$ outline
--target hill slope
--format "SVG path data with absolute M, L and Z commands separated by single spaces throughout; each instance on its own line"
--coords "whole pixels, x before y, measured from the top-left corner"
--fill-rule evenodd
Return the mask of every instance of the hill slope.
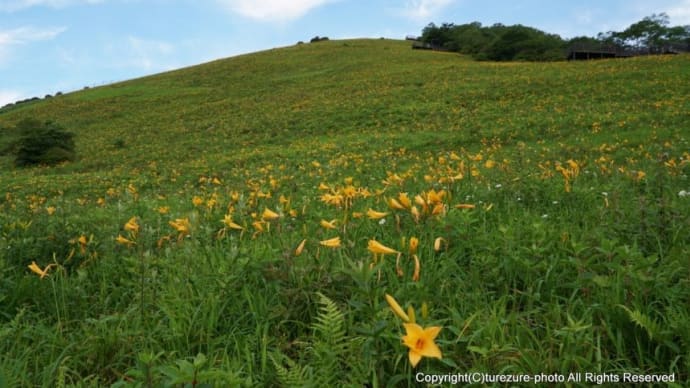
M 685 55 L 580 63 L 477 63 L 453 54 L 411 50 L 407 42 L 381 40 L 325 41 L 246 55 L 22 105 L 0 113 L 0 126 L 10 127 L 24 117 L 56 120 L 75 133 L 79 160 L 51 168 L 14 169 L 10 154 L 0 158 L 0 386 L 180 386 L 415 386 L 418 374 L 453 376 L 469 372 L 567 378 L 570 372 L 599 372 L 593 378 L 630 385 L 623 375 L 690 381 L 690 234 L 689 153 L 690 57 Z M 410 313 L 389 309 L 389 294 Z M 402 325 L 413 316 L 427 331 Z M 2 142 L 11 142 L 12 130 L 4 130 Z
M 511 141 L 553 138 L 564 141 L 597 123 L 604 126 L 626 122 L 626 132 L 661 127 L 674 129 L 684 125 L 688 108 L 688 56 L 581 63 L 477 63 L 452 54 L 410 50 L 408 42 L 384 40 L 353 40 L 305 44 L 226 59 L 163 74 L 77 92 L 16 109 L 0 115 L 0 126 L 8 126 L 25 116 L 55 120 L 77 134 L 77 146 L 81 161 L 65 170 L 83 172 L 135 167 L 152 161 L 215 169 L 247 156 L 251 149 L 258 155 L 298 142 L 323 139 L 354 146 L 378 147 L 365 139 L 372 134 L 390 135 L 381 147 L 392 146 L 399 137 L 422 147 L 443 133 L 451 133 L 454 145 L 476 145 L 481 139 L 496 137 Z M 11 158 L 2 158 L 3 170 L 8 170 Z M 125 149 L 115 149 L 118 142 L 126 144 Z

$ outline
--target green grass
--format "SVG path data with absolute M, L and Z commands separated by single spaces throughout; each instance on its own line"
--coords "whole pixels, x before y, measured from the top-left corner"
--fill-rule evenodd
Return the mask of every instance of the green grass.
M 0 155 L 0 385 L 15 386 L 203 386 L 244 386 L 415 385 L 415 373 L 553 374 L 596 373 L 672 374 L 681 386 L 690 379 L 690 247 L 690 197 L 679 194 L 689 190 L 690 57 L 686 55 L 568 63 L 480 63 L 452 54 L 411 50 L 407 42 L 384 40 L 323 41 L 261 52 L 73 93 L 0 111 L 1 151 L 17 137 L 12 125 L 27 117 L 56 121 L 75 134 L 78 161 L 50 168 L 14 169 L 11 152 Z M 405 307 L 414 306 L 419 324 L 443 328 L 437 340 L 443 359 L 425 358 L 413 369 L 400 337 L 406 332 L 384 300 L 388 292 Z M 372 239 L 402 253 L 375 258 L 366 246 Z M 418 213 L 389 206 L 405 192 Z M 33 260 L 42 268 L 55 263 L 43 280 L 26 268 Z M 325 194 L 351 196 L 339 205 L 324 203 Z M 338 236 L 342 246 L 330 249 L 319 242 Z M 367 218 L 368 209 L 389 213 L 381 221 Z M 265 208 L 279 213 L 278 220 L 262 220 Z M 236 230 L 223 223 L 225 215 L 245 229 Z M 406 244 L 413 236 L 420 240 L 416 254 Z M 334 231 L 323 228 L 320 221 L 336 220 Z M 420 264 L 419 279 L 413 279 L 416 256 Z M 134 217 L 138 231 L 125 225 Z M 135 244 L 117 243 L 118 235 Z M 294 251 L 306 239 L 302 253 Z

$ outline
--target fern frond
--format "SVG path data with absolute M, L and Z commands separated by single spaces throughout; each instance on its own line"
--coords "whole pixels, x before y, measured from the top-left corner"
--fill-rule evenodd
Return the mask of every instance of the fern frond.
M 320 293 L 317 293 L 321 307 L 315 323 L 312 326 L 316 338 L 320 341 L 332 346 L 338 347 L 338 350 L 343 350 L 339 348 L 345 343 L 346 335 L 344 324 L 345 317 L 336 304 L 331 299 Z
M 631 310 L 627 307 L 623 305 L 619 305 L 622 309 L 626 311 L 630 320 L 636 325 L 641 328 L 645 330 L 648 336 L 651 340 L 658 339 L 662 333 L 662 329 L 659 323 L 643 313 L 637 309 Z
M 307 381 L 310 381 L 308 368 L 304 368 L 288 357 L 280 353 L 276 354 L 270 354 L 269 356 L 276 371 L 277 376 L 281 386 L 288 387 L 301 387 L 308 386 Z M 283 360 L 287 365 L 287 367 L 283 365 Z M 279 356 L 280 360 L 276 360 Z
M 335 302 L 321 293 L 317 293 L 318 301 L 320 305 L 319 313 L 311 327 L 314 332 L 312 345 L 309 350 L 312 356 L 312 364 L 319 372 L 316 377 L 316 383 L 320 386 L 331 386 L 339 382 L 339 377 L 343 373 L 342 362 L 346 359 L 348 346 L 344 324 L 345 317 L 338 307 Z
M 319 306 L 318 313 L 311 326 L 313 333 L 306 350 L 306 356 L 301 360 L 302 366 L 281 353 L 272 354 L 270 357 L 274 365 L 279 382 L 285 387 L 323 387 L 348 385 L 361 386 L 368 373 L 367 367 L 359 364 L 360 351 L 365 341 L 360 337 L 347 337 L 345 316 L 335 302 L 321 293 L 316 293 Z

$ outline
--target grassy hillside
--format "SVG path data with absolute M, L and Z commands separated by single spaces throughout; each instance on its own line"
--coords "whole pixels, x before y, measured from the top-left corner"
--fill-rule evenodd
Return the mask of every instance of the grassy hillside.
M 676 382 L 688 381 L 690 366 L 690 237 L 689 154 L 690 113 L 690 55 L 569 63 L 478 63 L 454 54 L 411 50 L 408 42 L 384 40 L 325 41 L 266 51 L 73 93 L 0 111 L 1 150 L 18 138 L 12 126 L 25 117 L 56 121 L 74 133 L 79 160 L 52 168 L 14 169 L 11 153 L 0 155 L 0 226 L 0 382 L 13 386 L 73 384 L 154 386 L 197 382 L 222 385 L 414 385 L 416 373 L 556 374 L 567 378 L 570 372 L 672 376 Z M 413 369 L 401 338 L 406 332 L 383 295 L 391 294 L 405 307 L 414 305 L 418 324 L 443 328 L 436 339 L 444 358 L 425 358 Z M 34 273 L 26 267 L 34 261 L 39 267 Z M 45 278 L 35 274 L 51 265 Z

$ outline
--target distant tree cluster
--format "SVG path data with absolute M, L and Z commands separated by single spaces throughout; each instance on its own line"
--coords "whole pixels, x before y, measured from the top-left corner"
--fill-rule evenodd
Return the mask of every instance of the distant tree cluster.
M 670 26 L 670 20 L 668 14 L 662 13 L 646 17 L 640 21 L 633 24 L 623 31 L 619 32 L 611 31 L 604 33 L 599 33 L 596 40 L 606 44 L 612 44 L 620 47 L 638 50 L 646 50 L 652 53 L 662 53 L 677 48 L 682 49 L 684 46 L 686 52 L 690 44 L 690 25 L 680 26 Z
M 489 27 L 483 26 L 478 21 L 469 24 L 457 25 L 448 22 L 438 26 L 432 23 L 423 29 L 421 40 L 435 47 L 464 54 L 470 55 L 479 60 L 508 61 L 514 60 L 537 61 L 545 61 L 562 59 L 565 42 L 557 35 L 549 34 L 534 28 L 521 25 L 506 26 L 501 24 L 495 24 Z
M 549 33 L 530 27 L 519 25 L 506 26 L 502 24 L 495 24 L 491 26 L 483 26 L 478 22 L 459 25 L 444 23 L 439 26 L 432 23 L 423 29 L 420 40 L 434 48 L 470 55 L 479 60 L 506 61 L 518 60 L 529 61 L 548 61 L 565 59 L 567 49 L 574 44 L 611 45 L 624 49 L 645 50 L 650 53 L 660 53 L 674 51 L 687 51 L 690 44 L 690 26 L 669 27 L 669 17 L 663 13 L 658 15 L 654 14 L 632 25 L 622 32 L 613 32 L 601 33 L 596 37 L 577 37 L 566 41 L 558 35 Z
M 328 37 L 324 37 L 314 36 L 310 41 L 310 43 L 313 43 L 323 41 L 328 41 L 329 39 Z
M 0 113 L 3 113 L 10 108 L 16 107 L 25 104 L 33 102 L 39 101 L 42 99 L 39 97 L 31 97 L 33 98 L 29 98 L 21 100 L 16 101 L 12 103 L 5 104 L 4 106 L 0 107 Z M 64 93 L 60 92 L 55 93 L 55 97 L 61 96 Z M 54 97 L 49 94 L 48 94 L 43 98 L 48 99 Z

